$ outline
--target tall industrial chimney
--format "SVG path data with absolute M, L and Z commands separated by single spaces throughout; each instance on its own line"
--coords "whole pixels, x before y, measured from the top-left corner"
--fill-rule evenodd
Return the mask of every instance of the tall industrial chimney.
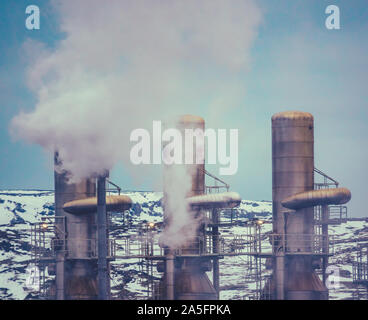
M 215 289 L 206 274 L 208 270 L 210 261 L 198 256 L 200 248 L 199 237 L 203 236 L 204 226 L 199 226 L 196 236 L 181 247 L 182 255 L 192 255 L 195 257 L 176 257 L 174 262 L 172 252 L 167 249 L 166 269 L 164 278 L 165 290 L 164 298 L 168 299 L 183 300 L 213 300 L 217 298 L 217 294 Z M 203 195 L 205 192 L 205 163 L 196 164 L 196 143 L 193 144 L 193 160 L 194 164 L 184 164 L 186 172 L 191 179 L 191 188 L 186 196 L 190 197 L 198 195 Z M 183 138 L 185 129 L 200 129 L 204 133 L 205 123 L 201 117 L 190 115 L 184 115 L 179 120 L 177 127 L 182 133 Z M 170 223 L 172 215 L 164 205 L 164 214 L 166 223 Z M 191 214 L 196 215 L 202 214 L 198 208 L 195 212 L 193 208 Z M 164 198 L 168 198 L 168 193 L 164 189 Z
M 273 232 L 275 236 L 274 246 L 273 279 L 271 287 L 273 292 L 273 296 L 277 299 L 282 299 L 292 300 L 296 299 L 311 300 L 326 299 L 327 289 L 314 271 L 312 264 L 313 254 L 311 249 L 314 232 L 314 210 L 312 206 L 293 211 L 283 207 L 282 202 L 286 198 L 296 194 L 314 189 L 314 125 L 313 116 L 307 112 L 289 111 L 275 114 L 272 118 L 272 145 L 273 197 Z M 280 246 L 288 246 L 283 248 Z
M 56 239 L 64 239 L 67 241 L 55 242 L 59 248 L 55 248 L 56 254 L 56 299 L 60 300 L 79 299 L 97 299 L 97 260 L 92 257 L 92 253 L 96 251 L 96 213 L 88 214 L 71 214 L 63 210 L 63 205 L 69 201 L 83 199 L 96 196 L 96 184 L 95 179 L 84 179 L 78 183 L 67 183 L 67 172 L 60 173 L 55 169 L 55 203 L 56 227 Z M 60 160 L 57 153 L 55 153 L 55 166 L 60 166 Z

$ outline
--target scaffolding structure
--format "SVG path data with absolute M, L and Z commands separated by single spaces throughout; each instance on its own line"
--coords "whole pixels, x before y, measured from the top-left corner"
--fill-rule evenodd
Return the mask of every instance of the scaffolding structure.
M 42 217 L 41 222 L 31 225 L 31 260 L 38 269 L 37 275 L 38 277 L 37 281 L 39 284 L 39 298 L 41 299 L 54 298 L 54 293 L 51 287 L 52 282 L 50 281 L 48 276 L 55 274 L 56 251 L 65 252 L 66 237 L 65 224 L 65 217 Z M 58 238 L 54 237 L 57 233 Z
M 342 223 L 346 223 L 348 218 L 347 211 L 347 207 L 343 205 L 328 205 L 328 225 L 338 225 Z M 314 189 L 317 190 L 333 188 L 338 188 L 340 183 L 330 177 L 323 172 L 314 167 L 315 177 Z M 314 211 L 315 229 L 316 233 L 321 233 L 321 226 L 324 222 L 323 223 L 322 210 L 322 206 L 315 206 Z
M 322 207 L 315 207 L 315 234 L 307 235 L 264 233 L 262 227 L 269 222 L 259 219 L 248 219 L 240 218 L 240 209 L 222 209 L 201 210 L 205 223 L 203 236 L 194 238 L 190 244 L 194 249 L 195 255 L 179 247 L 173 251 L 174 256 L 179 258 L 202 257 L 212 262 L 213 283 L 219 298 L 220 288 L 220 260 L 227 257 L 244 256 L 244 276 L 247 282 L 254 284 L 254 290 L 245 295 L 250 299 L 272 299 L 270 284 L 271 271 L 270 262 L 276 254 L 276 250 L 286 255 L 312 255 L 319 259 L 331 257 L 334 253 L 334 237 L 323 232 Z M 146 286 L 146 299 L 158 299 L 161 291 L 159 278 L 166 258 L 165 248 L 160 242 L 160 233 L 163 228 L 163 224 L 145 223 L 137 233 L 117 239 L 110 235 L 108 243 L 108 261 L 116 261 L 134 259 L 138 261 L 141 283 Z M 69 254 L 69 247 L 74 245 L 72 239 L 68 239 L 65 227 L 65 217 L 47 217 L 32 226 L 32 259 L 39 268 L 40 286 L 40 298 L 54 298 L 55 293 L 52 287 L 55 265 L 57 254 L 62 253 L 67 259 Z M 328 224 L 344 223 L 347 218 L 347 209 L 343 206 L 328 206 Z M 213 180 L 213 185 L 206 185 L 206 193 L 214 193 L 229 189 L 229 185 L 206 171 L 205 175 Z M 89 247 L 88 254 L 88 259 L 97 259 L 98 255 L 96 239 L 84 239 L 82 244 L 80 239 L 78 245 Z M 321 176 L 324 181 L 315 183 L 315 189 L 337 187 L 338 183 L 317 169 L 314 171 Z M 220 228 L 227 228 L 235 225 L 244 227 L 241 235 L 231 235 L 221 234 Z M 108 232 L 117 231 L 111 221 L 112 215 L 108 213 Z M 119 193 L 121 188 L 109 181 Z M 356 274 L 364 274 L 364 269 L 359 268 Z M 107 192 L 116 192 L 110 188 Z M 128 229 L 120 226 L 119 228 Z
M 255 250 L 254 245 L 258 241 L 254 238 L 259 235 L 251 234 L 247 234 L 239 236 L 222 236 L 220 232 L 219 228 L 244 224 L 239 217 L 236 209 L 221 210 L 217 209 L 206 210 L 202 209 L 199 211 L 204 223 L 203 227 L 204 229 L 203 236 L 198 236 L 194 238 L 182 248 L 178 248 L 172 251 L 175 258 L 192 258 L 196 257 L 209 259 L 212 263 L 213 283 L 219 298 L 220 285 L 219 260 L 227 256 L 231 256 L 248 255 Z M 164 272 L 164 264 L 167 258 L 167 248 L 160 243 L 160 232 L 164 229 L 164 224 L 158 224 L 148 223 L 146 228 L 142 228 L 138 234 L 124 237 L 116 241 L 116 254 L 115 259 L 138 259 L 142 274 L 145 269 L 146 277 L 147 297 L 150 299 L 159 299 L 162 291 L 160 279 L 161 279 L 160 273 Z M 205 189 L 206 194 L 217 193 L 224 191 L 229 191 L 230 186 L 222 180 L 204 170 L 206 177 L 212 179 L 211 184 L 206 184 Z M 222 220 L 220 215 L 224 211 L 230 214 L 230 219 Z M 192 248 L 188 254 L 188 247 Z
M 354 299 L 359 300 L 361 299 L 368 300 L 368 243 L 358 245 L 356 255 L 354 260 L 352 264 L 353 283 L 358 287 L 354 295 Z
M 260 250 L 259 254 L 252 254 L 247 263 L 247 270 L 251 270 L 247 274 L 247 281 L 252 282 L 256 282 L 256 290 L 255 294 L 251 295 L 249 299 L 265 300 L 274 298 L 271 293 L 271 280 L 270 269 L 271 262 L 278 254 L 289 255 L 312 255 L 316 260 L 322 262 L 316 264 L 316 269 L 322 278 L 324 283 L 326 279 L 326 269 L 328 265 L 328 258 L 335 254 L 334 247 L 335 240 L 333 235 L 328 235 L 328 225 L 335 225 L 347 222 L 347 207 L 340 205 L 331 205 L 327 206 L 314 206 L 314 227 L 315 233 L 310 235 L 284 234 L 283 235 L 273 234 L 268 234 L 268 240 L 262 240 L 269 243 L 268 248 L 268 252 L 263 252 Z M 337 188 L 340 184 L 335 180 L 316 168 L 314 168 L 315 176 L 314 190 L 333 188 Z M 263 244 L 255 246 L 263 249 Z
M 368 245 L 366 244 L 364 245 L 359 245 L 358 248 L 356 259 L 353 263 L 353 282 L 357 283 L 366 284 L 368 285 Z
M 96 238 L 92 239 L 86 239 L 80 238 L 76 239 L 68 237 L 67 224 L 67 217 L 63 216 L 50 216 L 41 218 L 41 222 L 35 223 L 31 225 L 31 261 L 38 269 L 36 281 L 39 285 L 38 295 L 40 299 L 56 299 L 56 295 L 55 278 L 58 260 L 76 259 L 81 260 L 92 260 L 97 261 L 98 257 L 98 241 Z M 114 260 L 116 244 L 114 239 L 107 239 L 107 261 Z M 111 214 L 107 214 L 107 228 L 109 232 L 112 226 Z M 76 249 L 83 249 L 84 256 L 75 256 Z M 120 188 L 108 180 L 108 183 L 117 188 L 117 192 L 120 192 Z M 91 226 L 97 229 L 97 222 Z M 112 192 L 115 191 L 111 188 L 105 191 Z
M 186 245 L 194 248 L 195 255 L 179 248 L 173 251 L 174 257 L 187 258 L 197 256 L 211 259 L 213 268 L 213 284 L 219 283 L 219 274 L 216 270 L 216 261 L 229 257 L 244 256 L 244 267 L 246 280 L 255 284 L 255 290 L 247 296 L 251 299 L 271 298 L 270 290 L 266 285 L 270 277 L 270 272 L 266 268 L 265 259 L 272 259 L 275 253 L 271 248 L 279 248 L 279 251 L 286 255 L 312 255 L 319 258 L 332 256 L 334 252 L 334 236 L 322 234 L 323 233 L 298 235 L 294 234 L 264 234 L 261 227 L 269 222 L 258 219 L 240 219 L 238 213 L 239 209 L 231 209 L 231 217 L 223 220 L 223 214 L 226 210 L 203 210 L 203 215 L 208 222 L 205 225 L 206 231 L 203 236 L 194 238 L 191 243 Z M 148 230 L 144 233 L 125 237 L 116 241 L 116 259 L 140 259 L 142 266 L 146 265 L 146 270 L 150 270 L 148 276 L 148 296 L 152 299 L 159 298 L 160 286 L 159 277 L 154 275 L 154 270 L 164 271 L 160 266 L 166 259 L 165 248 L 160 245 L 160 233 L 156 230 Z M 234 226 L 238 225 L 243 227 L 242 235 L 222 235 L 218 229 L 214 233 L 214 228 Z M 217 186 L 213 188 L 206 186 L 207 193 L 218 189 L 225 186 Z M 221 290 L 218 285 L 216 290 Z

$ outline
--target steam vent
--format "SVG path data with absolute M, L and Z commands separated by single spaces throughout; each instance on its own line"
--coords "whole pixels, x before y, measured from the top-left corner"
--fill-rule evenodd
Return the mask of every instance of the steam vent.
M 237 193 L 219 193 L 215 195 L 206 195 L 205 174 L 206 176 L 205 163 L 196 164 L 196 158 L 197 152 L 204 152 L 205 147 L 204 143 L 197 148 L 198 140 L 194 140 L 193 151 L 194 164 L 172 165 L 164 170 L 176 170 L 187 173 L 185 174 L 190 177 L 190 187 L 186 192 L 185 196 L 187 200 L 186 205 L 188 211 L 184 213 L 192 216 L 195 220 L 199 222 L 194 235 L 190 238 L 179 248 L 180 254 L 174 253 L 178 251 L 167 246 L 165 250 L 166 258 L 164 274 L 161 287 L 160 298 L 170 300 L 214 300 L 219 298 L 219 272 L 218 253 L 214 252 L 215 256 L 211 258 L 203 256 L 203 250 L 206 245 L 206 236 L 207 232 L 212 232 L 212 242 L 214 251 L 217 251 L 219 246 L 218 242 L 219 238 L 218 228 L 214 218 L 218 214 L 217 210 L 221 208 L 230 208 L 238 206 L 241 200 Z M 200 129 L 204 133 L 205 125 L 205 121 L 201 117 L 190 115 L 184 115 L 178 121 L 177 128 L 181 131 L 183 136 L 186 129 Z M 168 204 L 171 194 L 166 189 L 164 192 L 164 214 L 167 227 L 176 219 Z M 204 209 L 212 210 L 212 214 L 211 231 L 206 230 Z M 214 278 L 212 283 L 205 272 L 213 270 Z
M 213 285 L 206 274 L 209 263 L 208 259 L 204 259 L 199 257 L 189 258 L 174 257 L 169 247 L 166 251 L 167 259 L 165 264 L 164 287 L 161 298 L 171 300 L 212 300 L 217 299 L 217 293 Z M 174 165 L 184 167 L 180 168 L 170 168 L 170 170 L 184 170 L 190 178 L 191 187 L 187 192 L 186 197 L 197 196 L 205 193 L 205 177 L 204 164 Z M 189 115 L 185 115 L 180 118 L 178 122 L 177 128 L 184 134 L 185 129 L 199 129 L 204 130 L 205 124 L 204 120 L 200 117 Z M 183 245 L 181 249 L 186 255 L 199 255 L 199 249 L 200 245 L 199 240 L 203 232 L 203 226 L 199 226 L 196 233 L 192 239 L 188 239 L 188 243 Z M 175 216 L 173 213 L 168 211 L 167 206 L 165 206 L 165 217 L 168 224 L 172 223 L 171 219 Z M 200 210 L 187 213 L 199 218 Z M 165 190 L 165 198 L 164 202 L 168 201 L 169 194 Z M 196 144 L 192 147 L 196 150 Z M 194 150 L 194 160 L 196 155 Z
M 109 270 L 109 260 L 110 256 L 107 226 L 107 211 L 123 211 L 129 209 L 132 203 L 130 198 L 123 195 L 106 197 L 106 192 L 105 188 L 106 178 L 102 177 L 87 179 L 83 179 L 77 183 L 68 182 L 67 172 L 60 173 L 55 169 L 55 237 L 52 243 L 55 251 L 56 265 L 55 297 L 59 300 L 85 300 L 100 299 L 105 300 L 109 298 L 110 291 Z M 58 167 L 60 163 L 57 152 L 55 155 L 55 166 Z
M 60 300 L 64 299 L 68 300 L 83 299 L 97 299 L 98 294 L 97 279 L 97 259 L 91 259 L 91 243 L 96 241 L 96 213 L 85 215 L 71 214 L 63 210 L 64 204 L 72 200 L 83 199 L 96 196 L 96 183 L 95 179 L 84 179 L 76 184 L 68 184 L 66 172 L 59 173 L 55 170 L 55 203 L 56 227 L 55 242 L 58 246 L 56 253 L 56 298 Z M 55 165 L 60 164 L 57 153 L 55 156 Z M 68 255 L 64 255 L 67 248 Z M 69 246 L 66 248 L 67 242 Z

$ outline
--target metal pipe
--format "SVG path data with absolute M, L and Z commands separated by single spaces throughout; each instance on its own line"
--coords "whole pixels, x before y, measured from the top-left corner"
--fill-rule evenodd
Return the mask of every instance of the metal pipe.
M 64 300 L 65 298 L 65 271 L 64 273 L 65 267 L 65 253 L 63 252 L 58 252 L 56 255 L 56 300 Z
M 97 197 L 91 197 L 84 199 L 71 201 L 64 204 L 63 210 L 69 213 L 76 215 L 80 215 L 92 213 L 97 213 Z M 129 209 L 132 205 L 132 201 L 130 197 L 125 195 L 121 195 L 117 196 L 106 196 L 106 211 L 124 211 Z
M 326 269 L 328 265 L 328 237 L 328 231 L 329 213 L 329 209 L 328 205 L 323 205 L 322 208 L 322 229 L 323 243 L 323 247 L 322 249 L 324 254 L 325 254 L 322 258 L 322 271 L 323 283 L 326 284 L 327 277 L 326 276 Z
M 170 253 L 166 255 L 166 299 L 169 300 L 174 300 L 175 298 L 175 294 L 174 287 L 175 289 L 174 278 L 174 256 L 170 251 Z
M 97 219 L 98 241 L 98 300 L 108 300 L 108 279 L 107 252 L 107 219 L 106 212 L 106 176 L 99 176 L 97 183 Z
M 285 212 L 284 216 L 285 222 L 284 228 L 280 238 L 278 240 L 278 245 L 274 248 L 276 257 L 275 260 L 276 267 L 275 270 L 275 284 L 276 296 L 276 300 L 285 300 L 285 284 L 287 275 L 285 273 L 285 253 L 286 235 L 285 237 L 286 231 L 286 227 L 289 213 Z
M 212 230 L 213 252 L 215 253 L 219 253 L 219 226 L 218 228 L 219 218 L 218 209 L 213 209 L 212 212 Z M 219 260 L 218 256 L 217 256 L 213 258 L 213 284 L 217 294 L 217 299 L 219 299 L 220 286 L 219 279 L 220 281 L 219 268 Z
M 282 205 L 286 208 L 292 209 L 296 210 L 315 206 L 320 205 L 339 205 L 347 203 L 351 198 L 351 192 L 346 188 L 333 188 L 331 189 L 326 189 L 314 190 L 298 193 L 290 196 L 282 200 Z
M 276 252 L 276 299 L 279 300 L 284 300 L 285 298 L 285 255 L 283 251 L 279 252 Z
M 238 206 L 241 202 L 241 198 L 239 194 L 235 192 L 223 192 L 225 193 L 208 194 L 198 195 L 187 198 L 187 202 L 189 206 L 193 209 L 210 209 L 217 208 L 215 209 L 226 208 L 233 208 Z

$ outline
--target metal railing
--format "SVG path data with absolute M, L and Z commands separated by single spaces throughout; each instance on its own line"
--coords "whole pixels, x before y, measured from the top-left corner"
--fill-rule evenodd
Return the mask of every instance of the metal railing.
M 333 186 L 337 188 L 339 186 L 339 182 L 334 179 L 330 177 L 326 174 L 320 170 L 316 168 L 314 168 L 314 173 L 318 174 L 320 176 L 317 176 L 323 179 L 323 182 L 316 182 L 315 185 L 315 189 L 324 189 Z
M 149 288 L 149 295 L 151 300 L 158 300 L 162 299 L 162 294 L 164 290 L 164 289 L 162 285 L 161 281 L 154 281 L 150 287 Z
M 213 175 L 206 170 L 204 170 L 205 175 L 213 179 L 214 183 L 214 185 L 207 185 L 205 186 L 206 190 L 205 189 L 206 194 L 215 192 L 219 193 L 220 191 L 224 189 L 224 190 L 229 191 L 230 186 L 225 182 L 219 178 Z M 219 183 L 220 185 L 217 184 Z
M 44 237 L 39 241 L 33 241 L 32 248 L 32 260 L 39 262 L 42 260 L 52 260 L 56 258 L 56 254 L 62 252 L 64 253 L 66 258 L 73 259 L 93 259 L 97 258 L 98 253 L 97 246 L 97 239 L 61 239 Z M 108 258 L 112 259 L 115 257 L 116 249 L 115 239 L 108 239 Z
M 339 205 L 328 205 L 329 214 L 328 219 L 328 224 L 339 224 L 347 222 L 347 207 Z M 315 190 L 334 188 L 339 188 L 339 182 L 334 179 L 330 177 L 320 170 L 314 167 L 314 171 L 317 175 L 315 181 L 322 178 L 322 181 L 318 182 L 315 182 L 314 187 Z M 315 224 L 322 224 L 322 207 L 317 205 L 314 209 L 315 219 Z
M 367 283 L 368 285 L 368 263 L 366 262 L 359 262 L 355 261 L 352 263 L 353 277 L 353 282 L 358 283 Z
M 216 236 L 212 235 L 194 237 L 187 241 L 182 246 L 175 248 L 170 248 L 170 251 L 177 256 L 225 256 L 242 255 L 257 254 L 262 252 L 271 251 L 271 246 L 264 241 L 260 241 L 257 235 Z M 145 236 L 129 236 L 122 239 L 115 240 L 115 253 L 117 258 L 146 258 L 155 257 L 163 259 L 169 248 L 160 242 L 160 235 Z
M 96 258 L 98 253 L 97 250 L 97 239 L 67 238 L 65 230 L 66 220 L 65 216 L 55 216 L 53 217 L 43 217 L 41 222 L 32 224 L 31 227 L 31 259 L 37 263 L 47 260 L 51 260 L 55 258 L 57 253 L 64 253 L 67 259 L 83 259 Z M 115 239 L 108 239 L 108 258 L 114 258 L 116 250 Z
M 339 224 L 347 222 L 347 208 L 346 206 L 338 205 L 329 205 L 328 208 L 329 215 L 328 218 L 328 224 Z M 322 222 L 322 208 L 321 206 L 317 206 L 315 207 L 314 208 L 314 215 L 315 223 L 317 224 L 321 224 Z
M 279 252 L 283 252 L 287 254 L 301 254 L 322 255 L 327 254 L 332 255 L 334 251 L 334 235 L 310 234 L 270 234 L 270 240 L 274 253 Z
M 352 264 L 353 274 L 353 282 L 357 283 L 366 284 L 368 285 L 368 245 L 366 244 L 362 244 L 358 246 L 357 250 L 356 257 Z
M 346 222 L 347 220 L 347 207 L 345 206 L 337 205 L 335 206 L 329 206 L 329 220 L 337 220 L 342 222 Z
M 65 217 L 53 216 L 55 217 L 43 217 L 40 222 L 31 225 L 31 258 L 36 261 L 42 258 L 47 257 L 51 257 L 53 249 L 52 248 L 52 242 L 57 235 L 60 241 L 65 241 L 65 234 L 66 236 L 65 228 Z
M 334 251 L 334 235 L 329 236 L 313 234 L 271 234 L 267 236 L 256 235 L 216 236 L 210 235 L 193 237 L 183 245 L 175 249 L 171 248 L 171 252 L 177 256 L 214 256 L 218 255 L 222 256 L 245 255 L 267 255 L 271 256 L 276 252 L 282 251 L 286 254 L 331 255 Z M 163 259 L 168 249 L 159 241 L 160 235 L 156 235 L 127 237 L 120 239 L 114 241 L 114 252 L 117 258 L 142 258 L 159 257 Z

